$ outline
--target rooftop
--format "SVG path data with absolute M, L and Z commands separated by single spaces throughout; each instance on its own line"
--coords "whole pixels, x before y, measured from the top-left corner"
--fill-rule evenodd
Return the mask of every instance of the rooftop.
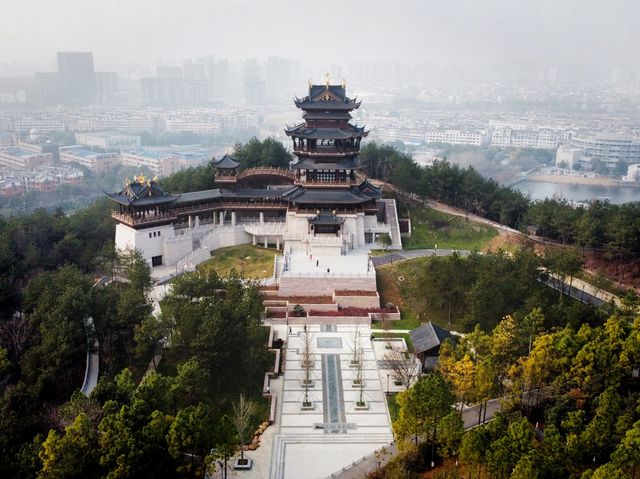
M 409 333 L 413 343 L 415 352 L 419 354 L 425 352 L 429 351 L 439 346 L 444 340 L 448 339 L 453 340 L 454 336 L 449 331 L 439 327 L 430 322 L 427 322 L 418 328 L 413 330 Z

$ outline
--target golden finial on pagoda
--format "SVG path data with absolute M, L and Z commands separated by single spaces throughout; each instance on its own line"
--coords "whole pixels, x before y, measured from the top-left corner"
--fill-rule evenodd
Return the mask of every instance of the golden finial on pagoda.
M 156 183 L 158 182 L 158 176 L 154 176 L 153 178 L 153 182 L 157 182 Z
M 327 72 L 325 75 L 325 84 L 326 88 L 329 88 L 330 82 L 330 74 Z
M 128 177 L 125 180 L 125 184 L 126 186 L 130 185 L 131 181 Z
M 146 179 L 144 175 L 142 173 L 136 177 L 136 181 L 140 184 L 142 185 L 142 184 L 146 183 Z

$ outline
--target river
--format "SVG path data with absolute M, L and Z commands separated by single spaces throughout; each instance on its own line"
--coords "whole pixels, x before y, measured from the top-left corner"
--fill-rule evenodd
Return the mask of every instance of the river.
M 573 201 L 603 200 L 607 200 L 615 204 L 640 201 L 640 187 L 628 186 L 608 186 L 560 183 L 527 181 L 523 181 L 516 184 L 512 187 L 519 190 L 525 194 L 529 194 L 533 200 L 555 197 L 558 197 Z

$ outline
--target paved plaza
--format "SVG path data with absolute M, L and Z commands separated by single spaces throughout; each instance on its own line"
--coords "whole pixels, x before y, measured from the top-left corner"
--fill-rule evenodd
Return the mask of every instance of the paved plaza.
M 334 255 L 312 255 L 301 252 L 295 252 L 286 256 L 286 269 L 283 273 L 284 276 L 349 276 L 353 275 L 362 276 L 375 276 L 375 271 L 369 259 L 368 253 L 368 249 L 362 248 L 349 252 L 349 254 L 337 257 Z
M 392 432 L 383 386 L 378 369 L 378 362 L 371 339 L 371 330 L 369 326 L 335 325 L 310 325 L 306 327 L 310 337 L 312 362 L 310 376 L 313 383 L 308 392 L 308 398 L 313 404 L 313 410 L 301 410 L 305 392 L 303 386 L 305 371 L 302 367 L 305 326 L 292 327 L 291 332 L 287 331 L 287 345 L 279 415 L 273 440 L 269 476 L 273 479 L 300 478 L 325 478 L 391 442 Z M 359 370 L 351 366 L 357 333 L 362 355 L 363 398 L 367 409 L 358 409 L 356 403 L 360 397 L 360 388 L 353 385 Z

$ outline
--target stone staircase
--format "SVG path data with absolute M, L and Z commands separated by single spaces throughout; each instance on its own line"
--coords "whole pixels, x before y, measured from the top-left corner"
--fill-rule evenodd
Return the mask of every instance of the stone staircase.
M 390 227 L 390 234 L 392 243 L 389 249 L 394 250 L 402 250 L 402 246 L 401 237 L 398 219 L 395 199 L 384 199 L 382 200 L 385 204 L 385 209 L 387 222 Z

